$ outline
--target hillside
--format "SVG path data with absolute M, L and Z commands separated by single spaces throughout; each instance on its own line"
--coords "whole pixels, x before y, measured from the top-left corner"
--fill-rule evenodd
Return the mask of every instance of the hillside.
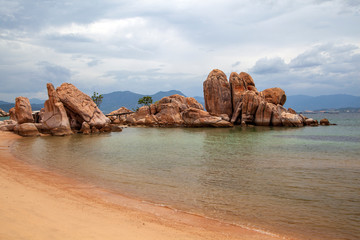
M 185 96 L 182 92 L 175 90 L 166 91 L 166 92 L 162 91 L 158 92 L 152 95 L 145 95 L 132 92 L 128 91 L 119 91 L 106 94 L 103 94 L 103 100 L 100 106 L 100 109 L 106 114 L 118 109 L 121 107 L 125 107 L 131 110 L 136 108 L 139 106 L 137 103 L 139 99 L 145 96 L 151 96 L 153 100 L 153 102 L 155 102 L 166 96 L 171 96 L 169 95 L 177 94 Z
M 335 95 L 326 95 L 314 97 L 311 96 L 301 95 L 288 96 L 285 105 L 286 108 L 290 107 L 297 111 L 313 110 L 328 109 L 351 108 L 360 108 L 360 96 L 355 96 L 343 94 L 337 94 Z

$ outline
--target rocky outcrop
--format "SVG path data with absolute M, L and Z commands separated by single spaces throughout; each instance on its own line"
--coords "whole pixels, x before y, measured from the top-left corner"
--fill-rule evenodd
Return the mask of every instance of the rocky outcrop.
M 83 122 L 87 122 L 91 127 L 95 127 L 100 130 L 106 124 L 110 123 L 110 119 L 106 117 L 92 100 L 90 97 L 79 90 L 73 85 L 68 83 L 64 83 L 55 90 L 59 98 L 64 105 L 67 110 L 69 115 L 72 115 L 72 120 L 79 124 L 75 126 L 81 126 Z
M 15 100 L 15 117 L 18 124 L 27 123 L 34 123 L 34 120 L 32 114 L 32 109 L 28 98 L 24 97 L 17 97 Z
M 226 114 L 231 117 L 230 122 L 236 125 L 242 125 L 246 124 L 262 126 L 294 126 L 298 127 L 304 125 L 305 119 L 299 115 L 291 108 L 288 110 L 283 107 L 286 101 L 286 96 L 284 91 L 280 88 L 270 88 L 260 92 L 257 91 L 254 80 L 248 73 L 242 72 L 238 74 L 234 72 L 230 75 L 231 102 L 232 108 L 228 104 L 224 104 L 227 100 L 221 101 L 222 91 L 218 90 L 227 86 L 226 75 L 219 70 L 213 70 L 204 82 L 204 91 L 205 107 L 210 114 L 220 116 L 220 112 L 228 112 L 232 109 L 232 114 Z
M 229 127 L 233 125 L 229 121 L 225 121 L 224 118 L 229 119 L 228 115 L 222 116 L 212 116 L 210 113 L 203 110 L 203 106 L 193 98 L 175 94 L 164 98 L 148 107 L 146 106 L 141 107 L 137 112 L 122 116 L 125 120 L 121 122 L 124 124 L 139 126 L 175 127 Z M 111 120 L 115 123 L 117 119 Z M 126 112 L 126 109 L 122 110 Z
M 6 112 L 0 108 L 0 117 L 5 117 L 9 116 L 9 113 Z
M 112 123 L 117 124 L 125 124 L 126 122 L 126 115 L 123 113 L 130 113 L 134 112 L 124 107 L 122 107 L 118 109 L 109 113 L 108 117 L 111 121 Z M 124 114 L 125 115 L 120 115 L 120 114 Z
M 14 131 L 16 133 L 20 135 L 20 136 L 29 137 L 40 136 L 38 129 L 34 123 L 22 123 L 24 124 L 19 124 L 15 126 Z
M 271 88 L 263 90 L 260 94 L 264 97 L 267 102 L 277 105 L 279 104 L 283 106 L 285 104 L 286 100 L 286 96 L 284 90 L 280 89 L 282 88 L 274 87 L 276 88 Z
M 241 79 L 245 82 L 247 89 L 247 90 L 257 92 L 257 90 L 255 86 L 255 83 L 253 79 L 249 74 L 245 72 L 241 72 L 239 75 Z
M 15 107 L 14 107 L 10 109 L 9 110 L 10 120 L 16 121 L 17 123 L 17 120 L 15 112 Z
M 210 114 L 215 115 L 227 114 L 230 118 L 232 115 L 232 103 L 230 85 L 225 74 L 220 70 L 216 69 L 211 71 L 207 78 L 203 84 L 203 88 L 205 101 L 205 105 L 206 109 Z
M 329 120 L 325 118 L 320 120 L 320 125 L 325 126 L 329 126 L 330 124 Z
M 17 125 L 17 122 L 12 120 L 3 120 L 5 121 L 0 121 L 0 130 L 3 131 L 13 131 L 15 126 Z
M 45 129 L 49 129 L 52 135 L 62 136 L 65 135 L 69 135 L 73 134 L 70 126 L 70 122 L 66 112 L 66 110 L 63 104 L 60 100 L 54 87 L 51 83 L 47 84 L 48 95 L 49 99 L 44 103 L 44 109 L 40 113 L 40 121 Z

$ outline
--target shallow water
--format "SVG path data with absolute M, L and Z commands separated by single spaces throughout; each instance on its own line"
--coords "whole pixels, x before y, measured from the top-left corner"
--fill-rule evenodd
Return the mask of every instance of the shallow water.
M 339 125 L 300 128 L 238 127 L 229 129 L 151 128 L 125 128 L 124 132 L 90 136 L 76 135 L 68 137 L 23 138 L 16 142 L 12 149 L 15 154 L 26 161 L 61 173 L 65 175 L 155 203 L 229 222 L 286 236 L 293 236 L 306 239 L 360 239 L 360 114 L 324 114 L 328 119 Z M 316 119 L 322 119 L 322 115 L 310 115 Z

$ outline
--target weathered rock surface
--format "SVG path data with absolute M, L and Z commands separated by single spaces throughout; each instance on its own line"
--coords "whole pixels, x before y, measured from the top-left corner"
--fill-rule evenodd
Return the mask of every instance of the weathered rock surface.
M 54 87 L 51 83 L 47 84 L 48 95 L 49 99 L 44 103 L 44 110 L 40 112 L 40 121 L 45 128 L 49 129 L 52 135 L 62 136 L 63 135 L 70 135 L 74 133 L 71 130 L 70 123 L 69 119 L 67 115 L 66 110 L 63 104 L 60 100 Z
M 329 120 L 325 118 L 320 120 L 320 125 L 327 126 L 331 125 L 330 124 Z
M 34 123 L 34 120 L 32 114 L 32 109 L 28 98 L 24 97 L 17 97 L 15 100 L 15 117 L 18 124 L 27 123 Z
M 109 116 L 109 120 L 110 119 L 112 123 L 117 124 L 125 124 L 126 122 L 126 115 L 119 115 L 117 116 Z M 109 113 L 109 115 L 113 115 L 126 113 L 130 113 L 134 112 L 124 107 L 122 107 L 118 109 Z
M 274 104 L 266 102 L 267 101 L 261 101 L 257 109 L 255 116 L 255 121 L 254 119 L 255 125 L 262 126 L 270 126 L 273 113 L 273 112 L 277 110 L 276 106 Z
M 245 81 L 240 76 L 240 75 L 235 72 L 232 72 L 229 78 L 230 86 L 231 88 L 232 104 L 234 111 L 237 105 L 240 101 L 245 91 L 247 91 L 247 85 Z
M 252 91 L 246 91 L 241 100 L 242 104 L 242 121 L 243 121 L 247 124 L 253 123 L 255 118 L 255 115 L 259 105 L 262 100 L 261 98 L 256 92 Z
M 15 126 L 14 131 L 15 132 L 21 136 L 27 137 L 40 136 L 40 134 L 35 124 L 33 123 L 22 123 L 24 124 L 19 124 Z
M 257 90 L 255 86 L 255 83 L 253 79 L 249 74 L 245 72 L 241 72 L 239 75 L 242 80 L 246 83 L 247 90 L 252 91 L 258 92 L 257 91 Z
M 12 120 L 3 120 L 5 121 L 0 121 L 0 130 L 3 131 L 13 131 L 14 128 L 17 124 L 17 122 Z
M 0 108 L 0 117 L 5 117 L 9 116 L 9 113 L 6 112 Z
M 265 99 L 268 102 L 277 105 L 279 104 L 283 106 L 285 104 L 286 100 L 286 96 L 284 90 L 280 89 L 282 88 L 274 87 L 276 88 L 271 88 L 263 90 L 261 93 L 261 94 Z
M 14 107 L 10 109 L 9 110 L 10 120 L 13 120 L 17 122 L 17 120 L 15 112 L 15 107 Z
M 309 126 L 318 126 L 319 125 L 318 121 L 311 118 L 305 118 L 305 120 L 304 125 Z
M 125 120 L 121 122 L 124 124 L 139 126 L 147 126 L 170 127 L 228 127 L 233 125 L 228 121 L 223 120 L 225 119 L 229 119 L 228 115 L 224 113 L 224 116 L 212 116 L 210 113 L 203 110 L 203 106 L 197 102 L 194 98 L 181 96 L 181 95 L 176 94 L 163 98 L 155 104 L 153 104 L 149 107 L 145 106 L 140 108 L 137 112 L 130 114 L 124 116 Z M 113 119 L 113 122 L 117 122 L 117 119 Z M 122 110 L 126 112 L 126 109 Z
M 299 127 L 304 126 L 304 122 L 301 116 L 287 112 L 283 112 L 282 114 L 281 112 L 281 118 L 282 124 L 283 126 L 292 127 Z
M 216 69 L 211 71 L 206 80 L 204 81 L 203 86 L 204 95 L 205 103 L 205 107 L 208 112 L 213 115 L 217 115 L 226 114 L 230 117 L 232 116 L 232 103 L 230 85 L 225 74 L 220 70 Z
M 91 127 L 95 127 L 99 129 L 110 123 L 110 119 L 106 117 L 92 100 L 90 97 L 79 90 L 73 85 L 68 83 L 64 83 L 55 90 L 59 98 L 72 117 L 71 120 L 78 122 L 80 127 L 84 121 L 88 123 Z

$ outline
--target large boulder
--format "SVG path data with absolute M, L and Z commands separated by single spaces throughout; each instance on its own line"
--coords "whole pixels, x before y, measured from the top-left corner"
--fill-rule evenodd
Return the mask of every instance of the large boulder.
M 14 131 L 15 132 L 21 136 L 28 137 L 39 136 L 40 134 L 35 124 L 33 123 L 22 123 L 24 124 L 19 124 L 15 126 Z
M 205 105 L 206 110 L 212 115 L 216 115 L 227 114 L 230 118 L 232 115 L 232 103 L 230 85 L 225 74 L 221 70 L 216 69 L 212 70 L 205 81 L 204 80 L 203 86 Z
M 255 83 L 253 79 L 249 74 L 245 72 L 241 72 L 239 75 L 239 77 L 245 82 L 247 89 L 247 90 L 252 91 L 258 92 L 257 91 L 257 90 L 255 86 Z
M 184 121 L 184 125 L 188 127 L 230 127 L 233 125 L 229 122 L 224 120 L 220 117 L 214 116 L 212 116 L 207 112 L 203 110 L 195 108 L 189 108 L 182 112 L 182 117 Z
M 282 112 L 281 114 L 281 118 L 282 124 L 283 126 L 292 127 L 299 127 L 304 126 L 304 122 L 303 118 L 299 115 L 298 114 L 294 114 L 287 112 Z
M 232 104 L 234 112 L 237 105 L 241 99 L 241 98 L 243 94 L 247 89 L 247 85 L 244 79 L 241 78 L 240 75 L 235 72 L 232 72 L 229 78 L 230 86 L 231 88 Z
M 268 102 L 277 105 L 279 104 L 283 106 L 285 104 L 286 100 L 286 96 L 284 90 L 280 89 L 282 88 L 274 87 L 276 88 L 269 88 L 262 91 L 261 94 L 265 99 Z
M 255 122 L 254 121 L 255 115 L 259 105 L 262 100 L 260 96 L 254 91 L 246 91 L 243 95 L 242 100 L 241 98 L 242 106 L 242 121 L 243 121 L 247 124 Z
M 267 101 L 261 101 L 258 107 L 255 115 L 255 119 L 254 121 L 256 126 L 267 126 L 271 125 L 271 120 L 273 113 L 273 112 L 276 108 L 276 106 L 274 104 L 266 102 Z
M 18 124 L 27 123 L 34 123 L 34 120 L 32 114 L 32 109 L 28 98 L 24 97 L 17 97 L 15 100 L 15 117 L 18 123 Z
M 106 117 L 92 100 L 90 97 L 79 90 L 73 85 L 68 83 L 64 83 L 56 89 L 57 94 L 59 98 L 64 105 L 67 110 L 73 114 L 72 120 L 79 122 L 78 127 L 81 127 L 84 121 L 88 123 L 91 127 L 95 127 L 99 129 L 110 123 L 110 119 Z
M 41 123 L 43 124 L 45 128 L 49 129 L 52 135 L 70 135 L 74 133 L 71 130 L 70 123 L 69 119 L 67 115 L 66 110 L 63 104 L 60 100 L 54 87 L 51 83 L 47 84 L 48 95 L 49 99 L 44 103 L 44 110 L 41 111 L 40 114 Z
M 271 123 L 272 126 L 283 126 L 282 117 L 282 113 L 286 113 L 287 111 L 283 106 L 279 105 L 278 105 L 274 107 L 272 112 Z
M 17 122 L 12 120 L 3 120 L 5 121 L 0 121 L 0 130 L 3 131 L 13 131 L 14 128 L 17 124 Z
M 14 107 L 10 109 L 9 110 L 10 120 L 16 121 L 17 122 L 16 114 L 15 111 L 15 107 Z

